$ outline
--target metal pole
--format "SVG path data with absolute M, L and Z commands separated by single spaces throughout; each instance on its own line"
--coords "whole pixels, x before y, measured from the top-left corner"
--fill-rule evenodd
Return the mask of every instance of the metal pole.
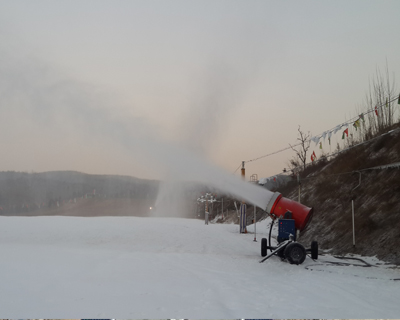
M 240 227 L 243 227 L 243 233 L 247 233 L 246 218 L 246 206 L 242 211 L 242 206 L 246 204 L 245 203 L 242 199 L 242 203 L 240 209 L 241 213 L 239 222 L 240 228 L 239 226 L 240 232 L 241 234 L 242 232 L 242 228 Z M 245 181 L 245 161 L 242 161 L 241 175 L 243 180 Z M 243 225 L 244 223 L 244 227 Z
M 352 198 L 352 221 L 353 237 L 353 247 L 355 247 L 355 230 L 354 215 L 354 201 Z
M 299 184 L 298 200 L 299 203 L 301 203 L 301 185 Z
M 223 197 L 222 200 L 222 211 L 221 209 L 222 215 L 223 220 L 224 219 L 224 215 L 223 206 Z
M 256 237 L 256 206 L 254 206 L 254 240 L 252 241 L 257 242 Z
M 205 212 L 205 224 L 208 225 L 208 199 L 206 199 Z
M 355 221 L 354 214 L 354 201 L 353 197 L 355 196 L 352 196 L 352 222 L 353 238 L 353 247 L 355 247 L 355 224 L 354 219 Z M 359 184 L 354 188 L 350 191 L 352 192 L 356 189 L 361 185 L 361 173 L 362 172 L 358 171 L 359 175 Z

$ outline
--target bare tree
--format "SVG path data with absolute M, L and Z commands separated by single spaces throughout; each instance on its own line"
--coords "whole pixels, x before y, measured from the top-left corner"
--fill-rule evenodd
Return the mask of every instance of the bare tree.
M 396 95 L 394 74 L 391 78 L 389 71 L 388 65 L 386 61 L 386 69 L 384 75 L 378 68 L 376 71 L 376 75 L 370 82 L 369 90 L 366 101 L 367 110 L 376 110 L 368 113 L 369 126 L 365 132 L 364 130 L 365 139 L 369 139 L 378 133 L 384 132 L 387 128 L 392 126 L 395 121 L 394 116 L 395 109 L 393 101 Z
M 310 140 L 311 134 L 309 131 L 306 133 L 302 131 L 300 126 L 299 125 L 298 130 L 299 134 L 298 135 L 297 141 L 299 141 L 299 143 L 293 146 L 289 144 L 292 149 L 296 154 L 297 155 L 293 158 L 295 159 L 290 160 L 290 165 L 294 165 L 298 163 L 300 163 L 303 167 L 303 171 L 306 168 L 307 152 L 309 150 L 311 141 Z M 298 147 L 297 149 L 295 148 Z

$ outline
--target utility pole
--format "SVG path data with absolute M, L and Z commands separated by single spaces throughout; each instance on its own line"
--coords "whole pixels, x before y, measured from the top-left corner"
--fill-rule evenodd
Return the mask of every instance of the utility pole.
M 240 208 L 240 219 L 239 223 L 240 227 L 240 233 L 247 233 L 246 222 L 246 205 L 244 201 L 242 201 Z M 244 181 L 245 179 L 245 161 L 242 161 L 241 175 L 243 179 Z
M 256 237 L 256 206 L 254 206 L 254 240 L 252 241 L 257 242 Z

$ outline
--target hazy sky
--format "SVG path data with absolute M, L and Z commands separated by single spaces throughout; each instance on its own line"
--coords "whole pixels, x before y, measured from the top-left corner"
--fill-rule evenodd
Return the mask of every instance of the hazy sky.
M 400 1 L 354 1 L 114 1 L 30 1 L 0 0 L 0 139 L 1 153 L 0 170 L 32 171 L 75 170 L 88 173 L 133 175 L 144 178 L 158 178 L 166 172 L 158 167 L 167 153 L 183 149 L 232 172 L 245 160 L 252 159 L 286 147 L 296 141 L 298 126 L 317 135 L 356 115 L 377 68 L 384 70 L 387 61 L 391 74 L 400 75 Z M 288 151 L 246 164 L 246 174 L 265 177 L 281 172 L 294 153 Z

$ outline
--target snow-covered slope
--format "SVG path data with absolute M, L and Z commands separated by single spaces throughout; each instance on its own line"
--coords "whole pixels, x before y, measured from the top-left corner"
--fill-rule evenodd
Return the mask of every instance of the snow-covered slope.
M 205 224 L 199 220 L 168 218 L 109 217 L 88 218 L 66 217 L 0 217 L 0 250 L 1 262 L 0 285 L 0 313 L 3 318 L 354 318 L 396 318 L 400 313 L 398 298 L 400 294 L 400 282 L 391 279 L 400 278 L 398 270 L 389 269 L 385 266 L 371 267 L 327 265 L 326 261 L 332 261 L 333 257 L 323 256 L 316 263 L 309 258 L 300 266 L 291 265 L 274 257 L 260 264 L 260 238 L 267 235 L 267 221 L 257 224 L 257 242 L 253 241 L 254 233 L 239 234 L 237 224 Z M 370 258 L 369 263 L 378 263 L 376 259 Z

